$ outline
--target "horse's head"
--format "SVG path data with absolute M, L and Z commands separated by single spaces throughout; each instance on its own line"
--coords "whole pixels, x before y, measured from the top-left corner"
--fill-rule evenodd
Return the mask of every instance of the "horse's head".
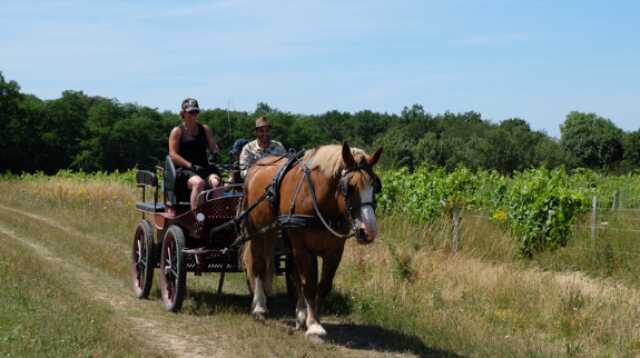
M 376 205 L 375 196 L 381 189 L 381 182 L 379 178 L 373 171 L 373 167 L 378 161 L 382 152 L 382 147 L 377 150 L 372 156 L 361 156 L 355 159 L 348 144 L 344 143 L 342 149 L 342 157 L 344 165 L 339 182 L 340 191 L 344 198 L 346 213 L 350 220 L 356 238 L 359 243 L 370 243 L 375 240 L 377 233 L 377 226 L 375 212 Z

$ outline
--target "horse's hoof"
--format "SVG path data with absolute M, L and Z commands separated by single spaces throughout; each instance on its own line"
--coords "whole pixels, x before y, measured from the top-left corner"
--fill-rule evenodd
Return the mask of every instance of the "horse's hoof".
M 322 344 L 325 342 L 323 338 L 324 337 L 322 337 L 315 335 L 309 335 L 311 336 L 306 336 L 306 337 L 311 343 L 316 344 Z
M 259 310 L 261 311 L 253 311 L 251 315 L 252 315 L 253 319 L 257 321 L 265 321 L 265 319 L 266 311 L 265 311 Z
M 306 326 L 306 311 L 301 310 L 296 313 L 297 318 L 296 316 L 295 328 L 298 330 L 303 330 Z
M 316 337 L 323 337 L 327 334 L 325 330 L 320 324 L 316 323 L 314 323 L 309 327 L 305 333 L 305 336 L 309 338 Z

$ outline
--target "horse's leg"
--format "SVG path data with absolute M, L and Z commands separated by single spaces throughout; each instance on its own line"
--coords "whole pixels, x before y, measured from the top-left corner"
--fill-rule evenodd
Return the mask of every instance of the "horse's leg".
M 306 302 L 303 294 L 301 277 L 297 268 L 294 272 L 293 276 L 296 292 L 296 326 L 295 324 L 296 329 L 300 330 L 304 328 L 306 323 L 305 322 L 307 313 L 306 306 Z
M 316 299 L 317 315 L 322 315 L 324 304 L 328 295 L 332 289 L 333 281 L 336 272 L 341 260 L 343 252 L 343 246 L 331 254 L 323 257 L 321 278 L 318 287 L 318 291 Z
M 306 249 L 294 250 L 295 259 L 300 276 L 302 287 L 302 291 L 306 307 L 306 325 L 307 329 L 304 336 L 322 336 L 326 335 L 326 332 L 318 320 L 316 308 L 316 301 L 318 273 L 317 257 Z
M 273 296 L 273 279 L 275 275 L 274 245 L 275 238 L 274 234 L 269 234 L 264 236 L 263 255 L 265 259 L 265 270 L 263 278 L 264 291 L 267 296 Z
M 266 296 L 264 288 L 264 278 L 266 270 L 266 264 L 264 258 L 260 256 L 263 252 L 263 248 L 264 244 L 262 238 L 257 238 L 257 239 L 250 241 L 244 251 L 243 255 L 248 279 L 253 291 L 252 308 L 252 316 L 257 320 L 264 320 L 265 316 L 268 312 L 266 304 Z

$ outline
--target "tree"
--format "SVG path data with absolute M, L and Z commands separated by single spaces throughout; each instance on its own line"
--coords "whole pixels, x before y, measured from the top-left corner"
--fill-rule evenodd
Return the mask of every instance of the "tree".
M 25 97 L 20 92 L 20 87 L 16 81 L 6 81 L 1 71 L 0 73 L 0 131 L 3 135 L 4 140 L 0 144 L 0 171 L 9 170 L 17 173 L 25 162 L 25 151 L 24 144 L 31 139 L 25 123 L 25 112 L 21 105 Z
M 601 168 L 607 170 L 613 168 L 623 157 L 623 147 L 622 143 L 623 131 L 617 127 L 608 119 L 598 116 L 594 113 L 584 113 L 573 111 L 567 115 L 565 122 L 561 126 L 561 144 L 575 158 L 578 165 L 584 167 L 597 169 Z
M 629 170 L 636 169 L 640 168 L 640 130 L 636 130 L 636 131 L 625 134 L 623 142 L 624 152 L 624 158 L 625 168 Z

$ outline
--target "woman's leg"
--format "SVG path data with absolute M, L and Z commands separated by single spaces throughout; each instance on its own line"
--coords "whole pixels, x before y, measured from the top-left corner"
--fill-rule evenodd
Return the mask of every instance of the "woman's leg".
M 199 175 L 195 175 L 188 179 L 187 184 L 187 188 L 191 190 L 190 201 L 192 211 L 197 207 L 197 200 L 198 194 L 204 190 L 205 186 L 205 182 Z
M 219 186 L 221 183 L 221 179 L 219 175 L 215 174 L 211 174 L 210 176 L 209 174 L 208 180 L 211 187 L 211 188 L 215 188 Z

